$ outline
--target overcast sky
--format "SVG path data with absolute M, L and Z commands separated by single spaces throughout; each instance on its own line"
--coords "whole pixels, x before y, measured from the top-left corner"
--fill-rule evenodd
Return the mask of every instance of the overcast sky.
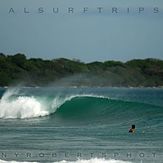
M 0 0 L 0 52 L 8 54 L 23 53 L 30 57 L 39 57 L 47 59 L 58 58 L 63 57 L 72 59 L 73 58 L 77 58 L 83 61 L 88 62 L 97 60 L 101 61 L 108 60 L 119 60 L 124 61 L 136 58 L 148 58 L 150 57 L 163 59 L 163 0 Z M 73 7 L 74 13 L 68 13 L 68 7 Z M 59 9 L 59 14 L 53 13 L 53 8 Z M 112 13 L 112 8 L 117 8 L 117 12 Z M 102 7 L 100 14 L 96 7 Z M 83 14 L 83 8 L 85 7 L 87 11 Z M 154 13 L 154 8 L 156 7 L 155 12 L 159 9 L 158 13 Z M 144 11 L 139 12 L 139 8 Z M 130 8 L 129 14 L 127 8 Z M 42 8 L 39 11 L 38 8 Z

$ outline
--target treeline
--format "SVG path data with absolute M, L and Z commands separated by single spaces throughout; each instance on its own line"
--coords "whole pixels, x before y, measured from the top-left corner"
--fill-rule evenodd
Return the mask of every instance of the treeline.
M 50 60 L 44 60 L 40 58 L 33 58 L 27 59 L 24 54 L 18 54 L 11 56 L 0 53 L 0 86 L 7 86 L 15 84 L 22 83 L 26 86 L 45 86 L 49 84 L 64 86 L 122 86 L 129 87 L 127 86 L 138 87 L 142 86 L 147 87 L 154 87 L 163 86 L 163 60 L 155 59 L 150 59 L 152 58 L 141 60 L 142 59 L 132 60 L 124 63 L 119 61 L 93 62 L 91 63 L 83 63 L 78 60 L 71 60 L 63 58 Z

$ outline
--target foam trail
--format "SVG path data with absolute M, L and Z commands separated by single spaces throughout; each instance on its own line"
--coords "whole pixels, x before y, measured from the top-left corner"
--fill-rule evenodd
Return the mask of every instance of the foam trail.
M 94 159 L 86 160 L 82 160 L 72 161 L 68 161 L 62 160 L 64 161 L 54 162 L 55 163 L 130 163 L 132 162 L 117 160 L 111 160 L 113 159 L 107 160 L 103 159 L 93 158 Z M 30 162 L 24 162 L 10 161 L 6 161 L 0 160 L 0 163 L 32 163 Z M 34 163 L 38 163 L 36 162 L 31 162 Z

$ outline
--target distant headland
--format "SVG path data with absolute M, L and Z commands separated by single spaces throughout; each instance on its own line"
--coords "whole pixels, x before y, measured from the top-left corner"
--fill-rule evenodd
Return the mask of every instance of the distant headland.
M 151 58 L 143 59 L 136 59 L 125 62 L 116 61 L 94 62 L 88 63 L 84 63 L 79 60 L 75 59 L 73 60 L 62 58 L 50 60 L 44 60 L 40 58 L 33 58 L 27 59 L 24 54 L 6 55 L 0 52 L 0 85 L 1 87 L 19 84 L 19 83 L 23 83 L 24 86 L 45 86 L 49 85 L 66 86 L 74 86 L 78 87 L 82 86 L 95 87 L 153 87 L 163 87 L 163 60 Z

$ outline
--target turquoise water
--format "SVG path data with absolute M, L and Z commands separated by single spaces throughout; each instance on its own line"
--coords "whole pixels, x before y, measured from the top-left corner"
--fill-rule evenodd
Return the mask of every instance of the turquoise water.
M 20 162 L 25 161 L 31 162 L 35 161 L 40 162 L 54 162 L 66 160 L 68 162 L 72 161 L 81 163 L 94 162 L 102 163 L 106 162 L 110 163 L 114 162 L 119 163 L 124 162 L 143 163 L 163 163 L 163 89 L 155 88 L 56 88 L 50 87 L 48 88 L 30 88 L 0 89 L 0 95 L 1 99 L 0 104 L 0 160 L 6 160 L 7 162 L 13 160 Z M 135 134 L 127 133 L 132 124 L 136 124 L 136 130 Z M 87 160 L 87 162 L 82 162 L 82 160 Z

